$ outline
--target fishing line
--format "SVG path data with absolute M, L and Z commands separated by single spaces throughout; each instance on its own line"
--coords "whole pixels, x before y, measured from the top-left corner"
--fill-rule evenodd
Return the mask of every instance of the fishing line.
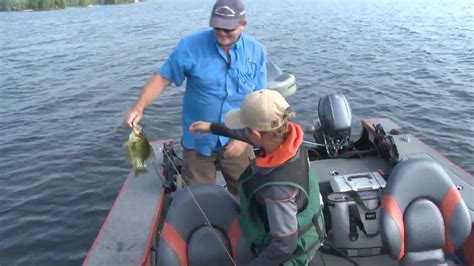
M 155 163 L 155 162 L 150 163 L 152 164 L 154 169 L 155 169 L 155 171 L 161 180 L 163 185 L 165 182 L 165 181 L 162 176 L 161 176 L 156 168 Z
M 318 147 L 326 147 L 326 145 L 314 142 L 307 141 L 303 141 L 304 144 L 311 145 L 316 147 L 320 146 Z

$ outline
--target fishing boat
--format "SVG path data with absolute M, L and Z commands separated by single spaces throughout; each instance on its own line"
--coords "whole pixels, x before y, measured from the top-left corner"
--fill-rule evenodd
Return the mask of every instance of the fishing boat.
M 313 265 L 474 265 L 474 177 L 416 137 L 413 132 L 407 131 L 388 118 L 366 118 L 361 120 L 361 133 L 354 138 L 351 134 L 352 116 L 350 106 L 344 95 L 337 93 L 321 97 L 318 107 L 318 118 L 310 131 L 314 141 L 305 141 L 311 168 L 315 173 L 320 186 L 321 212 L 325 225 L 320 235 L 321 247 L 311 260 Z M 148 172 L 135 177 L 135 169 L 131 170 L 82 265 L 246 265 L 255 255 L 239 227 L 239 204 L 227 191 L 221 177 L 217 184 L 186 186 L 180 175 L 181 160 L 176 144 L 171 140 L 159 140 L 152 143 L 157 160 L 147 166 Z M 269 63 L 269 86 L 284 95 L 293 94 L 296 90 L 295 76 L 283 73 L 276 65 Z

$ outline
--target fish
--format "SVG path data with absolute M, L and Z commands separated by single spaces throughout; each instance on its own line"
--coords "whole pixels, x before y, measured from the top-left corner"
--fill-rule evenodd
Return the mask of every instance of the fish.
M 146 167 L 148 162 L 152 162 L 156 159 L 151 145 L 143 132 L 143 128 L 139 125 L 136 125 L 132 130 L 127 141 L 122 146 L 128 151 L 127 156 L 128 161 L 132 163 L 135 168 L 136 175 L 147 172 Z

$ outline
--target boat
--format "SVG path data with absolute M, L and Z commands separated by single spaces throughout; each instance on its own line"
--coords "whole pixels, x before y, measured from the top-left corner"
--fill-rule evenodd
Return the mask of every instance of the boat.
M 310 131 L 314 141 L 304 141 L 310 160 L 310 166 L 317 176 L 320 187 L 322 216 L 326 225 L 321 235 L 322 245 L 311 261 L 317 265 L 474 265 L 474 177 L 415 136 L 388 118 L 365 118 L 361 120 L 361 133 L 355 137 L 351 136 L 352 116 L 350 106 L 344 95 L 338 93 L 321 97 L 318 107 L 318 118 Z M 176 144 L 171 139 L 154 141 L 152 145 L 157 160 L 147 166 L 147 172 L 136 176 L 132 168 L 82 265 L 244 265 L 255 256 L 240 229 L 238 203 L 227 191 L 221 177 L 216 184 L 186 186 L 180 175 L 181 160 Z M 286 97 L 297 91 L 294 76 L 282 73 L 276 65 L 269 63 L 269 83 Z

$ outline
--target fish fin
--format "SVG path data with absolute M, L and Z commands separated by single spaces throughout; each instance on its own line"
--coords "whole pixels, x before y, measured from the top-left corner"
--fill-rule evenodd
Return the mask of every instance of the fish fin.
M 133 163 L 132 156 L 131 158 L 130 150 L 128 148 L 128 141 L 123 144 L 123 148 L 125 149 L 125 157 L 128 162 Z
M 156 158 L 154 152 L 152 148 L 151 151 L 149 155 L 146 159 L 145 161 L 150 162 L 154 162 Z
M 124 148 L 128 148 L 129 146 L 129 142 L 127 139 L 127 141 L 123 143 L 122 147 Z

